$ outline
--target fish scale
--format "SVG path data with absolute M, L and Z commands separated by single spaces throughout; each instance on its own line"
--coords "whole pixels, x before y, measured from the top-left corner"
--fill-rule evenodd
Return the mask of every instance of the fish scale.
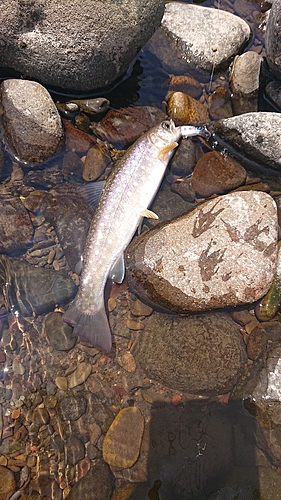
M 74 326 L 74 333 L 104 351 L 109 351 L 111 347 L 111 333 L 104 305 L 104 288 L 108 278 L 115 278 L 118 283 L 123 281 L 125 269 L 123 253 L 136 231 L 143 216 L 158 217 L 147 210 L 160 186 L 168 163 L 176 147 L 181 136 L 207 135 L 208 133 L 204 127 L 186 126 L 176 127 L 172 120 L 166 120 L 159 125 L 151 129 L 138 139 L 116 163 L 105 185 L 89 231 L 82 260 L 83 266 L 80 288 L 74 302 L 63 316 L 64 321 Z

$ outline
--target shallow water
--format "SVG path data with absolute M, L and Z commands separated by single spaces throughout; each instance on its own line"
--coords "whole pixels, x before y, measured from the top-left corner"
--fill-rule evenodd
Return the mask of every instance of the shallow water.
M 141 473 L 145 468 L 137 465 L 122 476 L 122 471 L 114 470 L 122 485 L 126 479 L 139 484 L 139 490 L 123 498 L 156 500 L 253 499 L 264 498 L 259 493 L 260 484 L 259 467 L 272 468 L 267 457 L 254 445 L 257 422 L 244 408 L 243 402 L 240 397 L 226 405 L 227 401 L 193 403 L 185 394 L 171 406 L 172 392 L 158 383 L 154 384 L 139 371 L 121 370 L 113 355 L 103 356 L 95 350 L 81 344 L 66 352 L 55 349 L 44 332 L 44 317 L 28 322 L 15 322 L 12 316 L 1 320 L 2 345 L 4 357 L 0 359 L 2 385 L 0 395 L 3 412 L 2 442 L 0 446 L 0 464 L 12 468 L 17 482 L 14 490 L 18 490 L 24 465 L 28 465 L 32 479 L 20 497 L 25 499 L 42 498 L 48 499 L 73 498 L 67 496 L 77 480 L 82 478 L 92 462 L 101 458 L 102 437 L 94 438 L 93 422 L 97 421 L 102 433 L 106 428 L 105 421 L 117 413 L 120 408 L 135 405 L 140 408 L 150 425 L 149 435 L 145 434 L 147 481 Z M 153 105 L 165 111 L 163 101 L 169 88 L 168 81 L 169 74 L 190 73 L 187 63 L 166 56 L 164 65 L 154 52 L 149 41 L 138 55 L 125 77 L 112 88 L 93 92 L 86 97 L 103 95 L 109 99 L 113 108 L 141 105 Z M 245 19 L 251 26 L 252 38 L 245 50 L 252 49 L 264 55 L 263 36 L 258 19 L 261 9 L 258 3 L 237 1 L 203 2 L 202 5 L 230 11 Z M 61 399 L 73 396 L 79 414 L 85 394 L 88 410 L 78 419 L 62 415 Z M 215 81 L 227 82 L 227 72 L 209 75 L 193 71 L 189 74 L 203 84 L 207 96 L 211 93 Z M 91 376 L 66 391 L 64 385 L 82 362 L 91 367 Z M 117 317 L 126 317 L 128 309 L 128 296 L 126 284 L 115 292 L 119 310 Z M 279 175 L 253 170 L 254 174 L 260 176 L 275 191 L 281 190 Z M 49 89 L 55 101 L 64 101 L 72 97 L 85 97 L 85 95 L 64 94 L 61 89 Z M 120 326 L 121 336 L 119 350 L 126 349 L 128 341 Z M 76 435 L 87 451 L 79 455 L 78 446 L 72 439 Z M 260 110 L 271 109 L 261 94 L 259 104 Z M 6 70 L 1 70 L 0 77 L 17 76 Z M 132 353 L 135 339 L 140 333 L 136 331 L 131 340 Z M 105 415 L 104 407 L 109 408 L 112 415 Z M 30 262 L 37 263 L 35 256 L 30 256 Z M 48 238 L 53 229 L 47 226 Z M 61 393 L 56 391 L 59 382 Z M 94 485 L 99 486 L 99 477 Z

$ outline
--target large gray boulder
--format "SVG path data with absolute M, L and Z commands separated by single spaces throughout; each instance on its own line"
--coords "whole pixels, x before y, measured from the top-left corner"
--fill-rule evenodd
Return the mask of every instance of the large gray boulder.
M 15 69 L 25 76 L 39 81 L 44 84 L 85 91 L 108 85 L 124 73 L 135 56 L 160 24 L 164 9 L 164 0 L 106 0 L 100 1 L 86 0 L 82 2 L 78 0 L 43 0 L 18 2 L 18 0 L 3 0 L 1 4 L 0 17 L 0 65 Z
M 225 11 L 206 7 L 178 2 L 171 2 L 166 4 L 165 11 L 161 26 L 164 30 L 176 43 L 183 58 L 193 66 L 200 69 L 211 71 L 216 68 L 225 67 L 229 64 L 231 60 L 241 49 L 248 41 L 250 37 L 250 28 L 248 24 L 237 16 Z
M 266 55 L 267 60 L 269 65 L 276 77 L 280 80 L 281 78 L 281 33 L 280 29 L 281 17 L 281 0 L 274 0 L 271 8 L 266 27 L 265 41 Z

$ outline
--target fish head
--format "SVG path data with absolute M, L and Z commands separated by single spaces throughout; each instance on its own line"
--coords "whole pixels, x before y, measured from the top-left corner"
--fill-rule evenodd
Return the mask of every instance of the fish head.
M 177 140 L 182 136 L 180 128 L 175 126 L 175 124 L 172 119 L 168 119 L 163 121 L 158 125 L 151 129 L 148 135 L 150 140 L 156 148 L 160 150 L 172 144 L 177 142 Z

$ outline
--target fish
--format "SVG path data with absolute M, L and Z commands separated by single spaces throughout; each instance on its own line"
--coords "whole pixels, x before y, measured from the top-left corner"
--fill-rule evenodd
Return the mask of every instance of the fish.
M 157 219 L 159 217 L 148 208 L 160 186 L 170 159 L 178 145 L 178 141 L 182 136 L 186 137 L 198 135 L 207 136 L 208 132 L 206 127 L 189 126 L 185 125 L 176 127 L 173 120 L 169 119 L 150 129 L 136 141 L 116 163 L 102 190 L 100 199 L 94 214 L 87 237 L 82 259 L 82 270 L 79 290 L 72 304 L 63 315 L 63 320 L 74 327 L 74 334 L 84 339 L 92 345 L 105 352 L 110 352 L 112 345 L 111 332 L 104 304 L 104 290 L 106 283 L 109 278 L 117 283 L 122 283 L 125 276 L 124 252 L 144 217 Z M 88 195 L 95 203 L 96 191 L 91 192 L 92 188 L 86 185 Z

